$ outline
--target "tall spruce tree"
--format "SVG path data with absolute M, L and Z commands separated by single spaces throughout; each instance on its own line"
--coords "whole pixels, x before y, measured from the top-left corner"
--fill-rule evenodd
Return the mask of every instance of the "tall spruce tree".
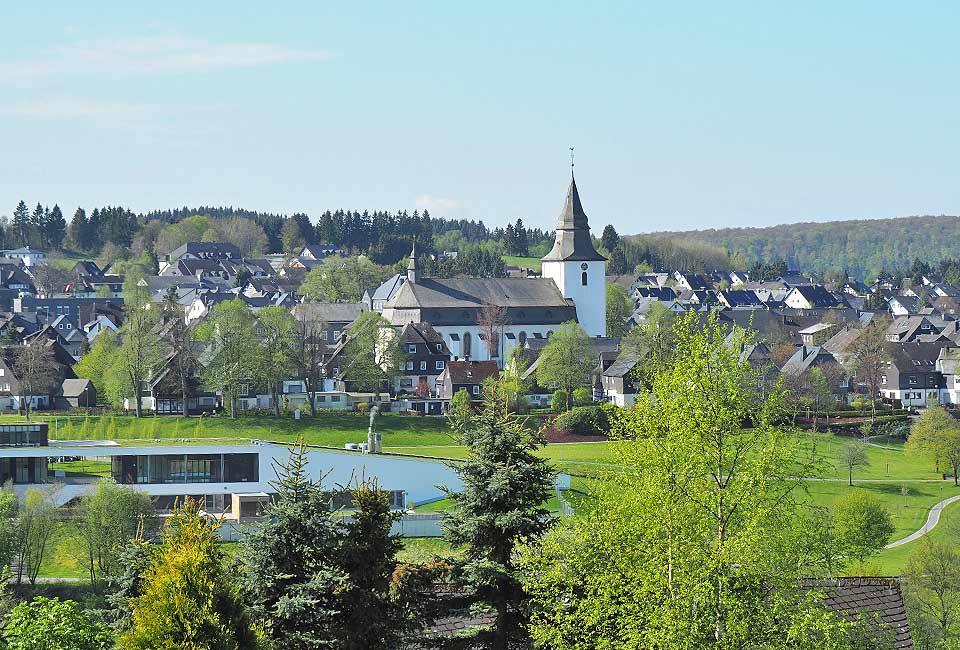
M 62 248 L 66 233 L 66 221 L 59 206 L 55 204 L 50 213 L 49 217 L 46 221 L 45 226 L 45 237 L 47 245 L 51 248 L 57 250 Z
M 602 231 L 601 240 L 601 244 L 607 251 L 612 253 L 620 243 L 620 237 L 616 230 L 612 224 L 607 224 Z
M 494 627 L 475 641 L 495 650 L 504 650 L 511 644 L 524 638 L 522 614 L 526 597 L 514 564 L 514 549 L 519 540 L 538 538 L 550 525 L 549 512 L 543 507 L 550 494 L 555 475 L 547 462 L 533 453 L 545 443 L 540 436 L 526 429 L 521 420 L 507 411 L 507 391 L 500 382 L 494 382 L 486 387 L 484 409 L 471 421 L 471 426 L 462 436 L 469 453 L 466 462 L 452 466 L 464 485 L 461 492 L 446 492 L 455 505 L 444 522 L 445 537 L 455 548 L 464 550 L 464 558 L 455 569 L 455 578 L 476 595 L 475 608 L 494 610 L 496 617 Z
M 87 249 L 87 240 L 89 225 L 85 210 L 78 206 L 68 227 L 68 239 L 72 247 L 81 251 Z
M 243 583 L 248 602 L 269 636 L 278 646 L 292 650 L 307 650 L 335 646 L 330 642 L 332 629 L 336 627 L 343 613 L 338 593 L 349 585 L 349 577 L 335 562 L 340 530 L 330 510 L 328 498 L 308 476 L 306 451 L 301 441 L 291 449 L 290 458 L 276 469 L 277 478 L 273 485 L 277 493 L 277 500 L 267 508 L 265 521 L 250 533 L 242 544 Z
M 24 246 L 27 244 L 29 235 L 30 217 L 28 208 L 24 201 L 20 200 L 15 210 L 13 219 L 14 241 L 17 245 Z
M 395 579 L 400 540 L 389 533 L 397 514 L 390 510 L 389 495 L 373 482 L 361 480 L 350 490 L 356 510 L 346 524 L 329 509 L 329 494 L 307 474 L 307 452 L 300 441 L 292 448 L 288 460 L 276 468 L 277 479 L 272 483 L 279 498 L 269 506 L 263 523 L 246 536 L 241 552 L 244 588 L 251 606 L 270 639 L 279 648 L 301 650 L 332 648 L 347 650 L 410 648 L 411 635 L 425 623 L 432 596 L 422 588 L 433 583 L 431 569 L 402 571 L 403 577 Z
M 29 229 L 27 235 L 27 242 L 23 245 L 32 246 L 43 246 L 41 241 L 46 220 L 46 211 L 42 205 L 38 202 L 30 217 Z

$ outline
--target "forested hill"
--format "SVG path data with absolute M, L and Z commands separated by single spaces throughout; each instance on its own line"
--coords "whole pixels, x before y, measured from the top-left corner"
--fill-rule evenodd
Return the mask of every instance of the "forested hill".
M 748 268 L 758 261 L 785 260 L 791 268 L 821 275 L 846 269 L 852 275 L 860 277 L 874 277 L 880 270 L 893 271 L 905 269 L 917 258 L 933 264 L 942 259 L 956 257 L 960 233 L 960 216 L 912 216 L 886 219 L 786 224 L 760 228 L 730 228 L 680 232 L 662 232 L 641 236 L 650 239 L 663 237 L 690 243 L 694 242 L 726 249 L 733 265 Z

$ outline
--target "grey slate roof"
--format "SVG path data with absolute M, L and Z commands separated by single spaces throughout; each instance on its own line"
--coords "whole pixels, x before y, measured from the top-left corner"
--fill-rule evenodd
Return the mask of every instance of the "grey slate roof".
M 587 217 L 581 204 L 575 180 L 572 174 L 563 209 L 559 218 L 554 246 L 548 254 L 541 261 L 605 261 L 606 259 L 595 250 L 591 237 Z
M 92 386 L 92 381 L 89 379 L 65 379 L 62 383 L 61 392 L 63 397 L 80 397 L 88 388 Z
M 395 274 L 382 283 L 372 294 L 372 299 L 385 301 L 389 300 L 406 280 L 405 275 L 399 274 Z
M 512 278 L 466 278 L 440 279 L 426 278 L 415 283 L 405 282 L 388 302 L 385 308 L 402 309 L 433 308 L 477 308 L 489 303 L 501 307 L 569 307 L 568 303 L 552 279 Z
M 879 577 L 846 577 L 841 578 L 814 580 L 805 580 L 802 585 L 804 589 L 820 591 L 824 594 L 823 603 L 831 610 L 848 620 L 861 622 L 881 633 L 881 639 L 888 634 L 892 636 L 892 645 L 883 647 L 890 647 L 896 650 L 912 650 L 914 645 L 909 626 L 905 604 L 899 580 L 895 578 Z
M 294 307 L 293 315 L 299 319 L 307 318 L 327 322 L 353 322 L 364 310 L 363 306 L 357 303 L 302 303 Z

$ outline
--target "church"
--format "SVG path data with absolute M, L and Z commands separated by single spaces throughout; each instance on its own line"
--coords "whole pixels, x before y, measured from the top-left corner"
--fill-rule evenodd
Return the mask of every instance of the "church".
M 557 226 L 554 246 L 542 260 L 542 278 L 426 278 L 420 276 L 415 245 L 410 257 L 405 281 L 383 307 L 383 316 L 394 326 L 427 322 L 441 335 L 453 359 L 481 361 L 494 360 L 502 367 L 516 345 L 523 346 L 528 339 L 545 339 L 561 324 L 573 320 L 578 321 L 590 337 L 601 337 L 606 335 L 606 260 L 594 247 L 587 218 L 581 203 L 573 174 Z

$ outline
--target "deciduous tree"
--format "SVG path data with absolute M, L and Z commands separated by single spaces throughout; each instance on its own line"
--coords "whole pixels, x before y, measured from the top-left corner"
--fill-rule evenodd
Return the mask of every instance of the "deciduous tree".
M 362 313 L 350 326 L 347 332 L 347 341 L 344 347 L 345 363 L 340 367 L 346 380 L 352 384 L 355 390 L 373 392 L 378 400 L 385 386 L 390 386 L 399 372 L 400 364 L 405 361 L 405 354 L 398 337 L 388 321 L 377 312 L 367 311 Z
M 633 312 L 633 304 L 624 288 L 617 284 L 609 283 L 606 289 L 606 328 L 607 336 L 614 337 L 622 337 L 627 334 L 629 329 L 627 322 Z
M 56 364 L 52 350 L 45 345 L 46 339 L 40 339 L 16 348 L 14 356 L 13 371 L 19 381 L 19 393 L 21 406 L 28 421 L 31 416 L 32 398 L 52 395 L 58 381 L 62 379 L 60 370 Z
M 259 362 L 256 342 L 255 319 L 247 306 L 240 298 L 217 304 L 210 312 L 200 327 L 199 337 L 210 344 L 212 353 L 202 375 L 205 383 L 221 392 L 225 403 L 229 405 L 231 417 L 236 417 L 236 402 L 239 391 L 253 381 L 256 375 Z
M 868 467 L 870 462 L 865 443 L 857 441 L 842 445 L 837 456 L 837 463 L 842 467 L 846 469 L 848 473 L 848 486 L 853 486 L 853 476 L 854 470 L 858 467 Z
M 894 530 L 891 516 L 879 498 L 863 490 L 857 490 L 840 497 L 835 503 L 833 515 L 834 529 L 840 550 L 847 555 L 856 559 L 862 564 L 866 558 L 883 549 Z
M 589 376 L 596 364 L 589 337 L 580 325 L 574 322 L 569 322 L 561 325 L 550 337 L 549 341 L 541 353 L 536 372 L 537 381 L 541 386 L 553 390 L 561 389 L 567 392 L 566 408 L 570 409 L 570 401 L 573 390 L 580 387 L 589 385 Z
M 618 462 L 626 468 L 610 475 L 589 513 L 562 523 L 540 543 L 522 548 L 525 585 L 532 599 L 530 630 L 538 647 L 551 649 L 626 648 L 848 648 L 847 624 L 826 610 L 816 595 L 797 592 L 797 580 L 821 572 L 825 564 L 809 538 L 810 528 L 795 476 L 808 476 L 813 467 L 795 463 L 792 437 L 777 428 L 782 412 L 782 390 L 757 395 L 757 372 L 739 355 L 739 343 L 750 344 L 751 336 L 737 331 L 735 345 L 727 345 L 715 315 L 704 325 L 693 312 L 677 322 L 675 356 L 652 379 L 652 398 L 637 401 L 624 425 L 627 438 L 617 446 Z

